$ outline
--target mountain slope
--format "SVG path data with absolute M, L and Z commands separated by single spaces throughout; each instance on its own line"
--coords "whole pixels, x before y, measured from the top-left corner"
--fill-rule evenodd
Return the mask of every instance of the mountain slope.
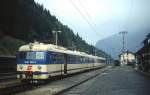
M 118 56 L 121 52 L 122 44 L 122 36 L 118 34 L 114 34 L 116 35 L 113 35 L 109 37 L 102 40 L 100 40 L 96 43 L 96 47 L 103 50 L 104 51 L 108 53 L 114 58 L 118 58 Z M 135 32 L 131 32 L 126 35 L 125 40 L 125 49 L 127 49 L 132 52 L 136 52 L 142 45 L 142 42 L 147 34 L 150 32 L 148 31 L 137 31 Z
M 74 34 L 73 30 L 59 21 L 56 16 L 52 15 L 51 15 L 49 10 L 45 9 L 43 5 L 40 5 L 34 2 L 34 0 L 1 0 L 0 3 L 0 9 L 1 13 L 0 20 L 0 55 L 15 55 L 16 50 L 23 44 L 32 42 L 35 40 L 48 43 L 55 44 L 55 35 L 57 35 L 52 32 L 53 30 L 57 31 L 61 31 L 61 33 L 58 33 L 58 45 L 61 46 L 65 47 L 69 49 L 76 50 L 88 53 L 93 55 L 96 53 L 92 50 L 96 50 L 98 56 L 106 56 L 105 52 L 99 50 L 92 45 L 90 45 L 83 40 L 78 34 Z

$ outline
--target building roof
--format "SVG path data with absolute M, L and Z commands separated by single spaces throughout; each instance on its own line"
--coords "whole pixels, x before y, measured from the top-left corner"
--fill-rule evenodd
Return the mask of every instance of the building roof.
M 143 42 L 144 44 L 144 46 L 135 53 L 138 54 L 139 54 L 147 52 L 147 50 L 150 46 L 150 32 L 146 37 Z
M 123 52 L 119 54 L 119 57 L 124 54 L 127 53 L 135 55 L 136 54 L 132 52 L 127 50 L 128 51 Z
M 144 46 L 135 53 L 137 54 L 146 53 L 148 48 L 150 48 L 150 44 Z

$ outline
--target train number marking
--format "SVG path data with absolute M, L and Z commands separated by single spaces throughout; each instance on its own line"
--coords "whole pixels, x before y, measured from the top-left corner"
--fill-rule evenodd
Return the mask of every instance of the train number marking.
M 27 68 L 28 71 L 31 71 L 32 69 L 32 65 L 29 65 Z

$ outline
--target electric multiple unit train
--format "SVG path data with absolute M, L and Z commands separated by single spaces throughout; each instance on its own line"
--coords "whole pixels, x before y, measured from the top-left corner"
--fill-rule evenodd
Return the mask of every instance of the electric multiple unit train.
M 18 78 L 22 80 L 36 80 L 34 81 L 41 80 L 45 80 L 57 75 L 63 75 L 77 72 L 90 69 L 95 68 L 101 67 L 105 65 L 105 58 L 95 56 L 84 53 L 85 52 L 72 51 L 62 47 L 50 44 L 47 44 L 36 42 L 32 43 L 29 43 L 31 44 L 21 46 L 18 51 L 16 56 L 17 60 L 17 73 L 18 71 L 17 78 Z

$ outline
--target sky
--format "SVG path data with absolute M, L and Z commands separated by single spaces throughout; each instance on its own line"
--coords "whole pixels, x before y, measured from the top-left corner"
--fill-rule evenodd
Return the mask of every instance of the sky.
M 122 31 L 128 31 L 128 33 L 132 32 L 136 32 L 138 30 L 149 28 L 150 22 L 150 0 L 35 0 L 35 2 L 39 2 L 38 3 L 43 5 L 45 8 L 49 10 L 51 14 L 56 16 L 64 25 L 68 25 L 73 31 L 76 35 L 77 32 L 86 42 L 90 44 L 95 45 L 97 41 L 105 38 Z

